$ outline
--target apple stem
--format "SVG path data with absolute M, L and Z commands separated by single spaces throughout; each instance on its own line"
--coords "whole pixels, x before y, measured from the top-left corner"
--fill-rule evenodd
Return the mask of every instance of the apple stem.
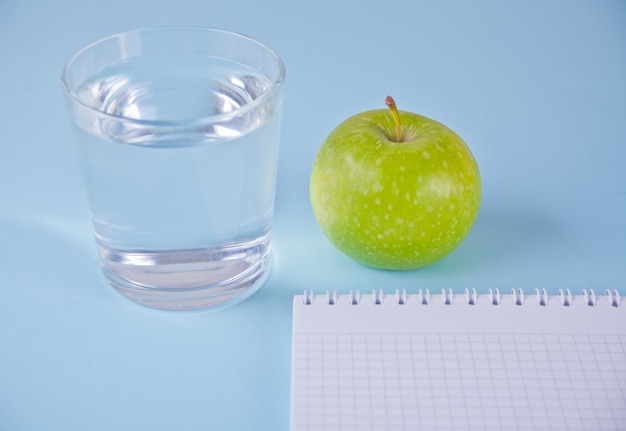
M 399 114 L 394 100 L 391 96 L 387 96 L 385 101 L 387 105 L 392 112 L 394 118 L 396 129 L 396 142 L 403 142 L 403 134 Z

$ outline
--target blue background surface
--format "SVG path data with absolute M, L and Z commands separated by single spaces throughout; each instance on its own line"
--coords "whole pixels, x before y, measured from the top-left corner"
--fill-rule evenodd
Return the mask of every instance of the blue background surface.
M 0 431 L 45 430 L 288 430 L 289 418 L 291 296 L 306 290 L 362 291 L 428 288 L 432 291 L 500 288 L 504 293 L 513 288 L 558 290 L 617 289 L 626 296 L 626 2 L 618 0 L 589 1 L 329 1 L 241 0 L 237 2 L 194 0 L 25 1 L 1 0 L 0 5 L 0 261 Z M 275 219 L 273 273 L 264 288 L 247 301 L 218 313 L 172 314 L 130 306 L 111 293 L 100 274 L 59 80 L 63 65 L 80 47 L 110 34 L 140 27 L 172 24 L 214 26 L 248 34 L 276 48 L 287 66 L 286 98 Z M 472 232 L 453 254 L 431 267 L 409 272 L 378 271 L 361 266 L 336 251 L 319 231 L 308 202 L 308 179 L 315 154 L 327 134 L 342 120 L 362 110 L 382 108 L 387 94 L 393 95 L 400 108 L 432 117 L 448 125 L 468 142 L 480 167 L 483 184 L 483 202 Z

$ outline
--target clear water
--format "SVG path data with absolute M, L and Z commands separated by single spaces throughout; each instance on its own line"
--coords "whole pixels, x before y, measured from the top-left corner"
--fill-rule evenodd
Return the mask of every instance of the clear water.
M 243 294 L 254 287 L 264 275 L 267 264 L 274 203 L 275 167 L 278 149 L 279 119 L 276 107 L 268 104 L 247 112 L 245 107 L 267 91 L 270 84 L 265 77 L 216 59 L 188 57 L 176 62 L 163 59 L 142 60 L 109 69 L 85 83 L 77 94 L 81 103 L 111 115 L 99 116 L 88 110 L 79 111 L 75 120 L 95 232 L 105 274 L 117 290 L 135 301 L 161 308 L 194 308 L 208 306 Z M 220 114 L 220 122 L 208 122 L 201 119 Z M 242 115 L 232 115 L 241 106 Z M 121 116 L 142 121 L 124 121 Z

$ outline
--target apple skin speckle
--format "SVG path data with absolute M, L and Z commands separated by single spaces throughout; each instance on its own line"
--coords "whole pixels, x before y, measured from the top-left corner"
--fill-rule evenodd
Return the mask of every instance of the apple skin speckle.
M 460 137 L 444 125 L 421 115 L 399 111 L 404 137 L 402 142 L 395 142 L 395 123 L 390 110 L 375 110 L 361 113 L 347 119 L 331 132 L 322 145 L 314 162 L 310 182 L 310 197 L 312 208 L 321 230 L 333 245 L 348 256 L 365 265 L 380 269 L 405 270 L 420 268 L 438 261 L 456 249 L 470 231 L 479 209 L 481 197 L 481 181 L 477 164 L 469 148 Z

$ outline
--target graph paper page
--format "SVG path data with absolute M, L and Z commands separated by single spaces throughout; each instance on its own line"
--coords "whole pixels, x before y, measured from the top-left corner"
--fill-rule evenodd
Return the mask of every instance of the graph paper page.
M 294 297 L 291 415 L 291 431 L 314 430 L 416 430 L 623 430 L 626 423 L 626 315 L 624 307 L 613 307 L 603 298 L 591 307 L 578 297 L 566 308 L 554 297 L 545 305 L 538 305 L 533 299 L 519 306 L 506 298 L 497 306 L 482 297 L 473 306 L 460 301 L 449 305 L 435 295 L 427 306 L 410 294 L 403 305 L 388 298 L 379 305 L 365 295 L 357 305 L 346 296 L 337 297 L 331 306 L 320 296 L 307 305 L 303 296 Z

